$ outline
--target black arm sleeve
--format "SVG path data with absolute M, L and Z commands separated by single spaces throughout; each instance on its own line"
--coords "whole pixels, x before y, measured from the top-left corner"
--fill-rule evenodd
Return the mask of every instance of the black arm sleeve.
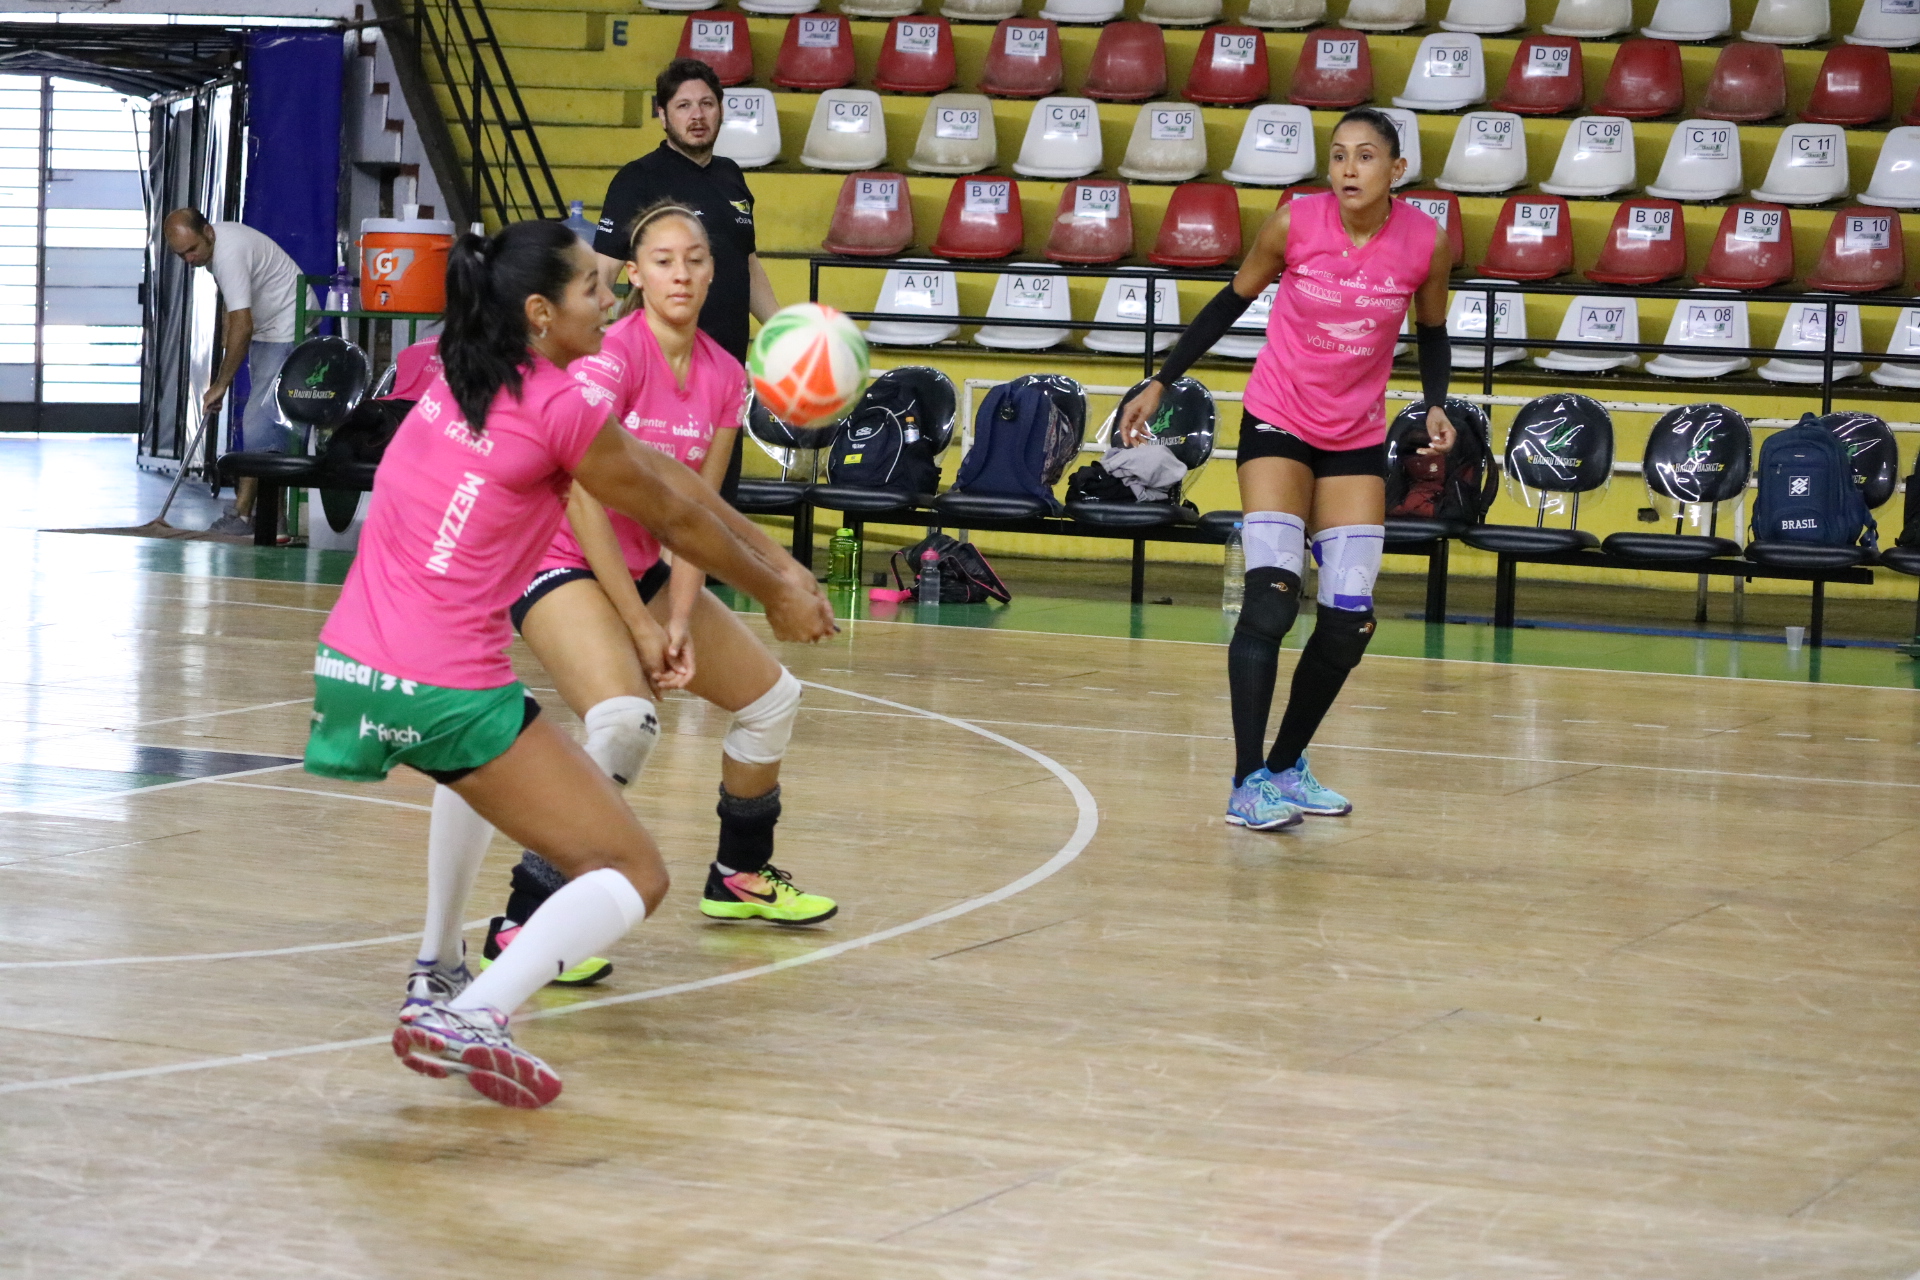
M 1451 348 L 1445 324 L 1431 325 L 1415 322 L 1417 352 L 1425 403 L 1430 407 L 1442 405 L 1446 399 L 1451 371 Z
M 1186 328 L 1170 352 L 1155 380 L 1169 387 L 1176 381 L 1230 329 L 1232 325 L 1252 304 L 1252 299 L 1243 298 L 1228 284 L 1205 305 Z

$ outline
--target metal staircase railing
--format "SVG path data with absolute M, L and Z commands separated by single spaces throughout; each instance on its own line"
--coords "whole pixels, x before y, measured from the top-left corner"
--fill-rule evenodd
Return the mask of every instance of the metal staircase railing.
M 452 101 L 456 137 L 464 140 L 471 193 L 476 211 L 494 228 L 529 218 L 565 218 L 566 206 L 482 0 L 413 0 L 409 17 L 416 49 L 436 67 Z

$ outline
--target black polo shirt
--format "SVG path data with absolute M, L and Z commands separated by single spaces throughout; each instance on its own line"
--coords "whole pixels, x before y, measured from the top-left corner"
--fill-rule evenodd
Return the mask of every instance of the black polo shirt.
M 750 292 L 749 256 L 756 252 L 752 194 L 738 165 L 731 159 L 714 155 L 705 166 L 699 165 L 663 141 L 655 151 L 625 165 L 611 180 L 594 244 L 597 253 L 624 261 L 629 258 L 628 230 L 635 216 L 650 205 L 668 198 L 688 205 L 700 214 L 714 251 L 715 275 L 698 325 L 735 358 L 744 362 L 749 342 Z

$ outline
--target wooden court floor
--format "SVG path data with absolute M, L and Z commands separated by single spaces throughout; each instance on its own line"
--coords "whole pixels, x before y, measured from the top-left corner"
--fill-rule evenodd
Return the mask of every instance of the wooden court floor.
M 678 883 L 664 910 L 616 948 L 614 979 L 589 993 L 544 993 L 521 1035 L 564 1073 L 567 1093 L 544 1113 L 511 1112 L 399 1068 L 384 1045 L 422 903 L 426 786 L 414 776 L 356 788 L 286 767 L 302 746 L 311 644 L 334 587 L 107 571 L 36 577 L 1 634 L 7 794 L 0 820 L 0 1275 L 28 1277 L 796 1277 L 849 1280 L 1255 1277 L 1908 1278 L 1920 1271 L 1920 693 L 1381 657 L 1362 666 L 1315 752 L 1316 771 L 1357 800 L 1357 815 L 1271 836 L 1222 826 L 1227 718 L 1219 647 L 862 622 L 835 643 L 784 655 L 810 687 L 791 757 L 779 862 L 844 906 L 830 928 L 802 933 L 705 925 L 692 906 L 711 839 L 721 714 L 679 699 L 635 804 L 666 844 Z M 496 910 L 514 851 L 499 843 L 469 916 Z

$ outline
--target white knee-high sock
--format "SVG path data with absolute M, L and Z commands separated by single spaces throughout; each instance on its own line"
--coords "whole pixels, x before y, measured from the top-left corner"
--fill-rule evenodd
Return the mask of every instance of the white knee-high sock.
M 428 877 L 428 901 L 424 933 L 419 954 L 420 963 L 444 962 L 446 968 L 457 968 L 462 958 L 461 928 L 465 907 L 495 830 L 454 791 L 443 785 L 435 787 L 430 823 Z
M 466 1010 L 490 1008 L 509 1014 L 554 977 L 609 946 L 646 917 L 645 905 L 639 893 L 620 871 L 603 867 L 573 879 L 540 906 L 511 943 L 477 980 L 451 1002 L 452 1008 Z

